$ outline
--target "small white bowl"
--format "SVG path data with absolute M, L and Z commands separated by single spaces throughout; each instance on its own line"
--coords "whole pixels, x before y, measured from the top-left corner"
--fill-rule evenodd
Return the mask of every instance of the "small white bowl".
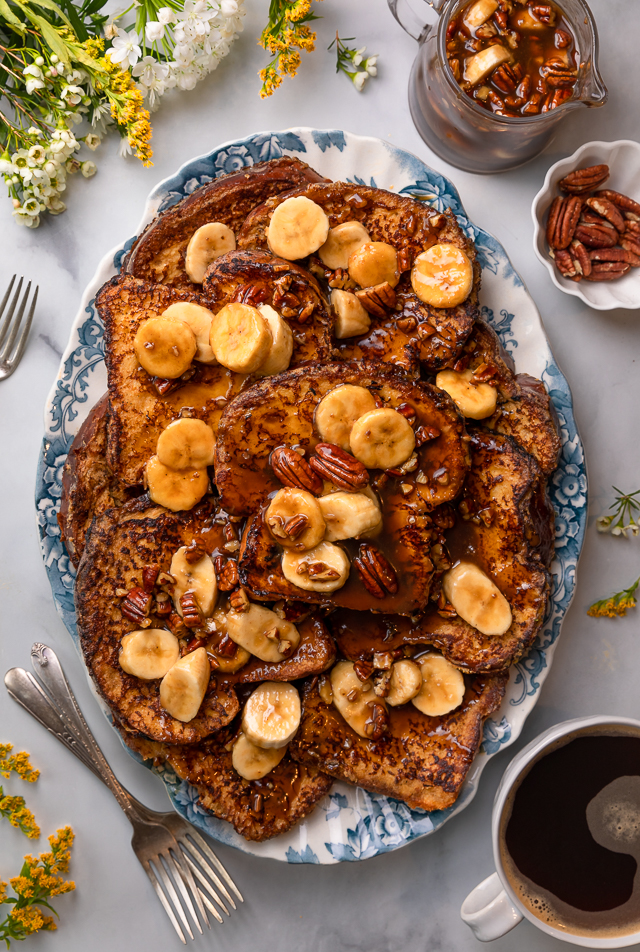
M 594 309 L 607 310 L 617 308 L 640 309 L 640 268 L 633 268 L 621 278 L 612 281 L 596 282 L 583 281 L 575 282 L 563 277 L 557 269 L 549 255 L 546 239 L 546 221 L 549 208 L 554 198 L 561 193 L 556 184 L 573 169 L 606 163 L 610 168 L 610 177 L 602 187 L 618 191 L 640 202 L 640 143 L 629 140 L 620 140 L 613 142 L 589 142 L 579 148 L 573 155 L 558 162 L 549 169 L 542 187 L 533 201 L 532 214 L 534 225 L 534 252 L 549 272 L 553 282 L 561 291 L 578 297 Z

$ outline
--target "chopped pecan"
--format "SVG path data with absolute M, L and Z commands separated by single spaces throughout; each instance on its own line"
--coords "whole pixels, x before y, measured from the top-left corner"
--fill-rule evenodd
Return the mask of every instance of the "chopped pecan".
M 238 573 L 237 562 L 233 559 L 226 559 L 222 556 L 215 556 L 214 565 L 217 579 L 218 589 L 224 592 L 233 590 L 238 585 Z
M 591 191 L 598 188 L 608 179 L 610 170 L 607 164 L 603 164 L 577 169 L 565 176 L 558 184 L 560 189 L 565 192 L 576 195 Z M 605 197 L 610 198 L 607 194 Z
M 413 426 L 416 420 L 416 411 L 409 403 L 403 403 L 396 407 L 397 412 L 404 416 L 407 421 Z
M 202 614 L 196 596 L 194 592 L 187 592 L 180 597 L 180 606 L 182 610 L 182 615 L 185 626 L 189 628 L 198 627 L 202 621 Z
M 441 435 L 441 431 L 437 428 L 432 426 L 423 425 L 418 428 L 415 433 L 416 446 L 419 448 L 427 442 L 437 438 Z
M 150 593 L 152 592 L 159 574 L 159 567 L 157 564 L 144 567 L 142 571 L 142 586 L 145 592 Z
M 160 616 L 170 615 L 172 611 L 172 603 L 169 597 L 166 593 L 162 592 L 156 596 L 155 613 Z
M 302 324 L 306 323 L 313 314 L 315 309 L 315 302 L 309 302 L 301 308 L 297 316 L 297 321 Z
M 619 247 L 595 249 L 590 252 L 590 257 L 592 262 L 622 262 L 634 267 L 640 266 L 640 258 L 632 252 L 627 249 Z
M 382 652 L 374 652 L 373 659 L 373 665 L 375 669 L 382 670 L 389 670 L 393 662 L 394 658 L 392 653 L 388 651 Z
M 183 620 L 179 614 L 175 612 L 172 612 L 167 619 L 167 623 L 173 633 L 179 636 L 181 631 L 185 627 Z
M 201 647 L 206 647 L 206 641 L 200 638 L 196 638 L 194 637 L 187 643 L 184 649 L 183 655 L 190 653 Z
M 384 318 L 387 316 L 386 308 L 394 308 L 396 301 L 396 292 L 387 281 L 375 286 L 356 291 L 356 296 L 364 308 L 370 313 L 377 317 Z
M 449 619 L 457 616 L 457 612 L 451 603 L 447 599 L 443 591 L 441 590 L 438 598 L 437 609 L 438 614 L 445 619 Z
M 206 548 L 203 541 L 200 537 L 194 537 L 186 547 L 185 556 L 186 561 L 190 564 L 194 564 L 202 559 L 206 554 Z
M 494 15 L 494 19 L 500 30 L 503 31 L 507 29 L 508 23 L 508 17 L 507 13 L 503 10 L 498 10 Z
M 405 317 L 397 320 L 396 323 L 397 327 L 402 331 L 407 334 L 411 333 L 416 329 L 417 325 L 417 321 L 415 317 Z
M 247 611 L 251 605 L 245 589 L 241 586 L 238 587 L 229 594 L 229 602 L 231 607 L 234 611 L 242 613 Z
M 340 268 L 330 273 L 330 277 L 328 279 L 328 285 L 333 289 L 352 289 L 356 287 L 356 284 L 350 276 L 348 270 Z
M 555 25 L 556 16 L 556 12 L 551 5 L 547 4 L 542 5 L 540 4 L 534 4 L 530 6 L 530 10 L 533 16 L 540 21 L 550 26 Z
M 326 443 L 318 443 L 315 448 L 316 455 L 310 459 L 309 464 L 316 475 L 331 482 L 339 488 L 349 491 L 358 491 L 369 483 L 369 475 L 366 468 L 353 456 L 334 444 Z
M 226 633 L 221 639 L 216 649 L 216 653 L 224 657 L 233 657 L 236 653 L 237 645 Z
M 381 737 L 388 731 L 389 725 L 389 720 L 386 707 L 382 704 L 374 703 L 371 706 L 371 713 L 365 722 L 364 727 L 364 731 L 368 738 L 375 741 Z
M 409 247 L 405 246 L 398 251 L 397 259 L 398 265 L 398 271 L 401 273 L 411 269 L 413 262 L 413 253 Z
M 606 189 L 595 192 L 595 198 L 601 197 L 610 201 L 622 210 L 626 218 L 632 221 L 640 221 L 640 204 L 629 197 L 616 191 Z
M 151 381 L 158 394 L 161 396 L 167 395 L 185 384 L 196 374 L 196 367 L 190 367 L 178 378 L 173 379 L 161 378 L 156 376 L 151 377 Z
M 514 91 L 523 77 L 522 68 L 519 63 L 512 67 L 509 63 L 504 63 L 491 74 L 491 79 L 496 86 L 504 92 L 507 93 Z
M 323 561 L 318 560 L 312 562 L 304 561 L 300 562 L 296 569 L 296 573 L 300 575 L 307 575 L 311 578 L 321 581 L 328 581 L 336 579 L 340 577 L 340 573 Z
M 557 29 L 555 35 L 555 44 L 556 48 L 561 49 L 566 48 L 571 45 L 573 39 L 570 33 L 560 29 Z
M 370 678 L 374 670 L 374 665 L 371 659 L 359 659 L 354 664 L 354 670 L 359 680 L 364 683 Z
M 431 337 L 437 333 L 436 328 L 427 321 L 420 323 L 417 329 L 417 335 L 419 340 L 424 340 Z
M 593 211 L 610 223 L 619 233 L 623 233 L 625 226 L 625 219 L 616 205 L 606 198 L 600 197 L 591 197 L 586 200 L 585 204 Z
M 592 282 L 598 282 L 617 279 L 627 273 L 630 269 L 630 265 L 624 262 L 615 261 L 613 262 L 592 262 L 592 273 L 585 279 Z
M 553 201 L 549 213 L 547 228 L 547 241 L 550 247 L 555 250 L 561 250 L 567 248 L 573 238 L 578 225 L 582 206 L 582 200 L 574 195 L 567 198 L 558 197 Z
M 301 512 L 285 522 L 283 528 L 285 535 L 292 539 L 297 538 L 309 524 L 309 517 Z
M 238 541 L 238 536 L 237 531 L 235 527 L 231 522 L 226 522 L 223 528 L 223 535 L 226 542 Z
M 121 606 L 122 614 L 132 622 L 139 623 L 148 616 L 151 608 L 152 597 L 150 593 L 139 587 L 135 587 L 129 590 Z
M 574 232 L 574 238 L 591 248 L 599 248 L 612 247 L 617 243 L 618 235 L 615 229 L 607 223 L 598 224 L 594 222 L 580 222 Z
M 239 287 L 236 291 L 233 298 L 233 302 L 237 302 L 247 304 L 256 307 L 265 303 L 270 295 L 270 291 L 265 285 L 261 286 L 253 284 L 247 284 Z
M 383 673 L 376 677 L 373 683 L 374 693 L 379 697 L 383 698 L 387 697 L 390 691 L 390 683 L 391 675 L 389 671 L 384 671 Z
M 275 475 L 283 485 L 306 490 L 316 495 L 322 491 L 322 481 L 316 474 L 305 459 L 290 447 L 282 446 L 276 448 L 271 452 L 270 465 Z
M 398 582 L 396 572 L 383 554 L 372 545 L 365 543 L 359 547 L 359 557 L 353 560 L 363 583 L 369 594 L 377 598 L 385 598 L 387 594 L 395 594 L 398 590 Z

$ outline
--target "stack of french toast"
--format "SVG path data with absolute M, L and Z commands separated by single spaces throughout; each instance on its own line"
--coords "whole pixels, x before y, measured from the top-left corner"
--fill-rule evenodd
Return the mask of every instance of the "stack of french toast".
M 545 482 L 557 465 L 560 443 L 552 407 L 542 381 L 518 373 L 478 309 L 480 271 L 474 248 L 449 210 L 441 214 L 420 201 L 365 185 L 329 181 L 295 158 L 283 157 L 216 179 L 158 216 L 135 241 L 119 275 L 102 287 L 95 302 L 104 326 L 108 389 L 82 426 L 66 460 L 60 521 L 68 553 L 78 570 L 74 597 L 85 662 L 127 745 L 196 786 L 202 807 L 229 822 L 247 839 L 260 840 L 283 833 L 308 815 L 336 778 L 428 811 L 453 805 L 481 743 L 483 722 L 501 704 L 510 667 L 529 649 L 543 621 L 549 597 L 554 522 Z

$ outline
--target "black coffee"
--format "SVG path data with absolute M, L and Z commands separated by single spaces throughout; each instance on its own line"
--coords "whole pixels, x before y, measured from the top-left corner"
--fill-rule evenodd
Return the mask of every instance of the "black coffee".
M 581 935 L 628 935 L 640 930 L 640 876 L 637 871 L 640 858 L 640 735 L 618 733 L 605 734 L 585 733 L 556 748 L 535 762 L 513 793 L 502 822 L 502 859 L 510 882 L 524 904 L 539 918 L 558 928 Z

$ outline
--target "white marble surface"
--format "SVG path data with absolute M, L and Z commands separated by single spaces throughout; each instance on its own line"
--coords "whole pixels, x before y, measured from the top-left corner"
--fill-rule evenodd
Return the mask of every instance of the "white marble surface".
M 52 603 L 38 547 L 33 508 L 34 477 L 42 433 L 42 410 L 83 288 L 103 253 L 135 230 L 148 190 L 185 160 L 233 137 L 295 125 L 346 129 L 387 139 L 416 153 L 456 182 L 470 217 L 500 238 L 537 302 L 557 358 L 571 384 L 590 474 L 590 518 L 575 601 L 567 617 L 552 671 L 519 743 L 491 760 L 474 803 L 439 832 L 400 851 L 361 863 L 322 868 L 277 865 L 222 848 L 218 851 L 248 899 L 239 913 L 194 944 L 239 952 L 265 946 L 288 952 L 360 950 L 368 952 L 471 952 L 479 946 L 459 918 L 459 906 L 469 890 L 492 871 L 490 817 L 493 796 L 504 767 L 516 751 L 549 724 L 588 712 L 639 716 L 637 684 L 640 650 L 637 612 L 615 622 L 586 617 L 588 603 L 632 582 L 640 573 L 640 541 L 597 536 L 594 521 L 610 501 L 611 482 L 627 490 L 637 488 L 640 327 L 637 311 L 596 312 L 557 290 L 532 252 L 530 206 L 549 165 L 590 139 L 638 138 L 640 111 L 637 98 L 638 0 L 591 0 L 601 37 L 601 67 L 611 98 L 603 109 L 574 116 L 547 153 L 523 169 L 493 177 L 476 177 L 451 169 L 428 151 L 414 131 L 406 104 L 406 88 L 415 46 L 392 19 L 383 0 L 323 0 L 317 54 L 305 57 L 300 75 L 266 102 L 259 101 L 256 73 L 264 58 L 255 41 L 268 0 L 249 0 L 245 33 L 221 68 L 193 92 L 169 98 L 154 118 L 156 166 L 149 170 L 118 158 L 115 139 L 98 152 L 99 173 L 93 181 L 73 180 L 69 190 L 69 211 L 33 233 L 13 225 L 7 200 L 0 201 L 0 288 L 15 270 L 37 280 L 42 292 L 32 339 L 20 370 L 0 387 L 1 502 L 0 507 L 0 671 L 28 663 L 31 642 L 41 639 L 57 650 L 93 730 L 120 779 L 148 805 L 164 810 L 167 802 L 159 782 L 128 758 L 92 700 L 81 664 Z M 27 793 L 45 834 L 68 822 L 77 833 L 72 869 L 78 891 L 59 900 L 60 931 L 30 942 L 48 950 L 111 952 L 140 947 L 171 951 L 181 947 L 129 847 L 129 827 L 110 793 L 0 690 L 0 738 L 30 751 L 43 776 Z M 324 52 L 336 28 L 381 54 L 380 77 L 360 96 L 334 71 L 331 55 Z M 526 924 L 493 945 L 496 951 L 541 952 L 566 947 Z M 15 874 L 21 854 L 35 847 L 5 823 L 0 830 L 0 879 Z M 543 804 L 531 819 L 532 835 L 545 818 Z

